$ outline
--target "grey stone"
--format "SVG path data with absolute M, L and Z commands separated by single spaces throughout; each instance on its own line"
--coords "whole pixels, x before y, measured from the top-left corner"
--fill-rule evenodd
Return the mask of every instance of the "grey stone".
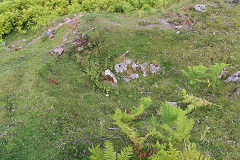
M 49 30 L 45 32 L 45 35 L 48 36 L 52 35 L 54 32 L 54 30 L 52 29 L 47 29 Z
M 121 56 L 123 56 L 127 57 L 129 55 L 129 51 L 127 51 Z
M 122 72 L 127 71 L 127 66 L 133 62 L 129 59 L 125 59 L 124 61 L 120 63 L 115 65 L 114 68 L 117 73 L 124 73 Z
M 90 48 L 94 47 L 93 46 L 93 45 L 90 41 L 88 44 L 89 49 Z
M 63 41 L 67 41 L 67 38 L 69 34 L 67 32 L 63 37 Z
M 153 65 L 155 64 L 150 64 L 150 71 L 153 75 L 154 74 L 160 71 L 161 70 L 160 66 L 155 65 L 157 66 Z
M 240 88 L 237 88 L 233 95 L 234 98 L 240 95 Z
M 84 50 L 82 47 L 78 47 L 78 51 L 80 52 Z
M 134 70 L 138 70 L 136 69 L 140 66 L 138 64 L 134 63 L 133 62 L 132 67 Z
M 57 56 L 61 56 L 64 51 L 65 50 L 63 46 L 56 46 L 53 50 L 56 54 Z
M 1 44 L 1 46 L 5 46 L 6 44 L 6 42 L 4 40 Z
M 219 77 L 218 78 L 220 79 L 228 74 L 227 73 L 225 70 L 227 69 L 225 67 L 220 73 Z
M 236 82 L 240 80 L 240 71 L 238 71 L 232 75 L 226 80 L 225 81 L 226 83 L 231 82 Z
M 176 108 L 178 107 L 178 103 L 176 102 L 167 102 Z
M 87 34 L 86 33 L 82 33 L 82 36 L 80 36 L 84 39 L 88 38 L 87 37 Z
M 123 77 L 123 80 L 126 82 L 128 82 L 134 79 L 140 78 L 138 77 L 140 76 L 136 73 L 132 74 L 126 77 Z
M 143 76 L 146 77 L 147 75 L 146 66 L 147 68 L 147 63 L 145 62 L 142 64 L 140 64 L 141 69 L 143 73 Z
M 122 79 L 126 82 L 130 82 L 132 80 L 129 78 L 125 77 Z
M 70 18 L 65 18 L 64 21 L 64 23 L 68 24 L 69 22 L 70 24 L 71 20 Z
M 129 78 L 134 79 L 140 78 L 138 77 L 140 76 L 136 73 L 132 74 L 129 76 Z
M 238 4 L 239 0 L 233 0 L 232 3 Z
M 104 71 L 103 76 L 106 77 L 110 77 L 114 83 L 117 83 L 118 82 L 116 76 L 108 69 Z M 104 79 L 104 80 L 108 80 L 109 81 L 108 79 Z
M 194 7 L 196 11 L 203 12 L 207 11 L 206 10 L 206 4 L 196 4 Z

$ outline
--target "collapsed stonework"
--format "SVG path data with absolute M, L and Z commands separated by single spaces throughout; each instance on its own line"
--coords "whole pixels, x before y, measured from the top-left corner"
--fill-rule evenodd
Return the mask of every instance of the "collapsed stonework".
M 158 73 L 161 69 L 160 66 L 150 63 L 145 62 L 141 63 L 134 61 L 126 57 L 122 60 L 122 61 L 116 64 L 115 63 L 114 69 L 115 71 L 118 75 L 118 77 L 113 74 L 109 69 L 107 70 L 105 70 L 104 74 L 103 74 L 105 78 L 102 78 L 106 81 L 114 82 L 113 81 L 113 79 L 118 78 L 116 79 L 121 79 L 126 82 L 130 82 L 131 80 L 138 79 L 140 76 L 141 73 L 143 77 L 147 77 L 150 74 L 154 74 Z M 106 73 L 109 73 L 108 76 L 111 76 L 111 78 L 106 78 Z M 114 83 L 117 83 L 115 80 Z M 123 56 L 125 56 L 124 54 Z

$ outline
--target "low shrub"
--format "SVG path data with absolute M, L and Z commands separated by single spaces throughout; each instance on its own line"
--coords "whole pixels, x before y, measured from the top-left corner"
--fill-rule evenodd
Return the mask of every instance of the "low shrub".
M 46 25 L 50 20 L 59 16 L 76 13 L 83 12 L 91 12 L 95 11 L 100 12 L 100 11 L 111 12 L 119 12 L 124 13 L 132 11 L 150 10 L 157 9 L 161 9 L 172 3 L 175 3 L 179 0 L 68 0 L 70 1 L 62 0 L 6 0 L 0 3 L 0 39 L 2 39 L 2 36 L 10 33 L 11 31 L 16 30 L 21 33 L 25 33 L 27 29 L 35 30 L 39 27 Z

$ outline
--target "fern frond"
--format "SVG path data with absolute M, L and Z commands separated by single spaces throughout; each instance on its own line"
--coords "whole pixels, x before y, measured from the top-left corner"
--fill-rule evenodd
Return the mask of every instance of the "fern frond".
M 192 144 L 190 144 L 187 146 L 187 150 L 184 150 L 182 155 L 184 159 L 189 160 L 210 160 L 210 159 L 209 157 L 205 157 L 202 155 L 201 154 L 196 148 L 196 146 L 193 142 Z
M 169 149 L 167 150 L 165 150 L 164 146 L 160 145 L 158 145 L 159 147 L 158 152 L 153 155 L 148 159 L 152 160 L 182 160 L 184 159 L 180 156 L 183 155 L 180 153 L 182 152 L 174 148 L 172 144 L 171 143 L 170 141 L 169 145 Z
M 207 77 L 206 70 L 207 72 L 207 67 L 206 67 L 202 65 L 197 65 L 199 66 L 191 66 L 193 67 L 188 66 L 188 71 L 182 70 L 183 74 L 188 78 L 189 82 L 191 85 L 195 85 L 197 83 L 195 82 L 200 82 L 204 83 L 206 80 L 206 75 Z
M 95 147 L 93 145 L 91 149 L 90 147 L 88 148 L 89 150 L 92 154 L 90 157 L 91 160 L 106 160 L 104 157 L 104 152 L 100 147 L 99 145 Z
M 186 113 L 181 112 L 178 117 L 176 123 L 176 131 L 174 133 L 174 138 L 178 139 L 179 143 L 180 142 L 183 140 L 189 140 L 190 132 L 192 129 L 194 125 L 194 120 L 190 119 L 188 119 L 186 115 L 184 114 Z
M 170 125 L 176 120 L 181 109 L 180 108 L 176 108 L 172 105 L 169 103 L 168 102 L 164 103 L 161 107 L 160 118 L 162 123 L 165 124 L 165 123 Z
M 225 63 L 219 63 L 221 64 L 215 63 L 217 64 L 213 65 L 210 67 L 208 72 L 208 76 L 210 80 L 210 84 L 213 86 L 215 86 L 217 83 L 219 75 L 224 68 L 230 65 Z
M 200 107 L 207 106 L 211 106 L 216 105 L 204 99 L 196 97 L 192 95 L 187 94 L 185 90 L 183 90 L 183 98 L 182 102 L 188 104 L 187 107 L 187 109 L 185 111 L 187 114 Z
M 132 153 L 133 155 L 133 151 L 132 147 L 125 147 L 121 152 L 120 154 L 117 154 L 117 159 L 120 160 L 129 160 L 127 159 L 131 158 Z
M 114 151 L 114 148 L 111 142 L 108 141 L 106 142 L 105 143 L 104 156 L 106 160 L 116 160 L 116 155 Z

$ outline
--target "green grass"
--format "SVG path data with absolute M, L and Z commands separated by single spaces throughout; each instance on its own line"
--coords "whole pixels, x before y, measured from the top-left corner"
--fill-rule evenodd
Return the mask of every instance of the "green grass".
M 62 37 L 67 31 L 71 32 L 70 27 L 64 25 L 58 29 L 54 40 L 37 41 L 34 45 L 26 47 L 19 51 L 5 51 L 5 47 L 0 47 L 0 134 L 0 159 L 88 159 L 89 152 L 82 158 L 83 150 L 90 146 L 84 137 L 86 133 L 94 144 L 102 143 L 107 139 L 114 141 L 118 148 L 125 146 L 126 137 L 117 131 L 107 129 L 114 128 L 111 117 L 117 107 L 124 109 L 137 106 L 141 97 L 151 97 L 154 103 L 148 108 L 147 119 L 164 101 L 181 101 L 181 92 L 179 88 L 183 88 L 194 95 L 208 100 L 222 106 L 222 108 L 213 107 L 209 108 L 202 108 L 192 113 L 190 117 L 195 119 L 196 123 L 192 133 L 192 141 L 196 143 L 203 153 L 209 155 L 214 159 L 239 159 L 239 123 L 240 103 L 239 98 L 231 98 L 232 94 L 239 85 L 235 83 L 225 84 L 222 79 L 220 84 L 214 88 L 208 88 L 204 86 L 191 87 L 180 70 L 185 69 L 189 66 L 202 64 L 209 65 L 222 62 L 236 66 L 240 60 L 240 43 L 239 36 L 240 29 L 239 5 L 234 8 L 229 8 L 223 3 L 207 9 L 206 13 L 195 12 L 192 8 L 194 4 L 189 0 L 174 6 L 179 14 L 185 13 L 183 6 L 189 7 L 187 11 L 194 24 L 188 31 L 181 30 L 178 35 L 172 30 L 161 30 L 157 28 L 139 27 L 141 19 L 146 19 L 148 23 L 156 23 L 156 18 L 162 17 L 162 13 L 138 18 L 134 16 L 113 14 L 86 14 L 80 21 L 79 33 L 86 32 L 89 36 L 90 40 L 98 45 L 93 50 L 87 51 L 81 56 L 86 60 L 90 60 L 100 65 L 99 74 L 108 68 L 113 69 L 114 63 L 123 53 L 129 50 L 131 59 L 146 62 L 154 61 L 161 65 L 162 71 L 158 74 L 145 77 L 126 83 L 120 81 L 117 88 L 112 87 L 109 97 L 91 81 L 85 70 L 87 66 L 78 62 L 73 54 L 66 53 L 60 59 L 47 53 L 55 46 L 62 43 Z M 35 33 L 28 33 L 27 35 L 11 34 L 4 39 L 9 46 L 13 41 L 25 38 L 29 40 L 42 32 Z M 53 76 L 59 84 L 55 85 L 46 80 Z M 206 127 L 211 127 L 203 138 Z M 168 14 L 172 7 L 163 12 Z M 211 22 L 213 16 L 218 16 L 215 20 Z

